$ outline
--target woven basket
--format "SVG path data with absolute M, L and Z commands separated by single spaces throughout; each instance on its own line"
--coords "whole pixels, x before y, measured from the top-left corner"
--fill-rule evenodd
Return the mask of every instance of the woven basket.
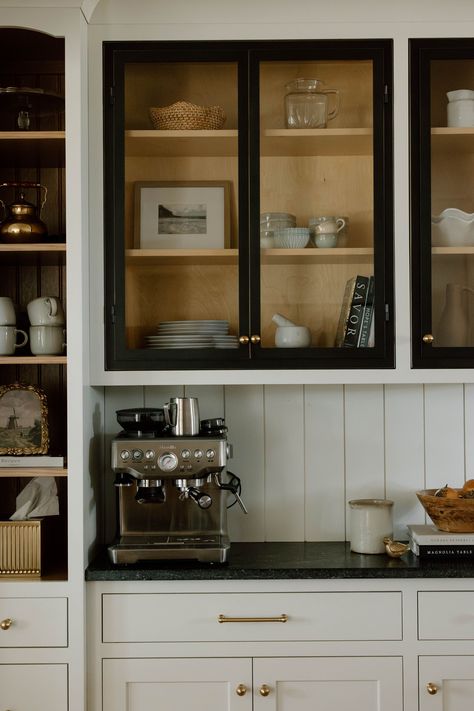
M 226 119 L 224 111 L 221 106 L 199 106 L 188 102 L 180 101 L 169 106 L 163 107 L 149 107 L 149 114 L 154 128 L 162 130 L 184 130 L 221 129 Z

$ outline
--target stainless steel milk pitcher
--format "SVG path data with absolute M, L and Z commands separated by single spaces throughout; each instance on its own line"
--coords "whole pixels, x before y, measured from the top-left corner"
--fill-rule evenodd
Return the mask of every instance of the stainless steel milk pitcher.
M 164 404 L 164 408 L 165 420 L 170 429 L 170 433 L 174 436 L 198 436 L 200 429 L 200 422 L 198 398 L 185 398 L 177 397 L 171 398 L 169 402 Z

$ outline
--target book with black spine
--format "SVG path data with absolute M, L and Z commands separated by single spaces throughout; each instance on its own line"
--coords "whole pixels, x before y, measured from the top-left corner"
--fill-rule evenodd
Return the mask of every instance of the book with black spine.
M 374 308 L 374 294 L 375 290 L 374 277 L 370 275 L 366 297 L 359 336 L 358 347 L 369 347 L 369 338 L 373 316 Z
M 336 332 L 335 341 L 335 347 L 342 347 L 343 342 L 352 302 L 352 299 L 356 283 L 357 277 L 351 277 L 346 283 L 341 306 L 340 316 Z
M 347 322 L 344 338 L 342 346 L 346 348 L 353 348 L 357 347 L 358 343 L 367 291 L 369 284 L 369 276 L 357 275 L 349 315 Z

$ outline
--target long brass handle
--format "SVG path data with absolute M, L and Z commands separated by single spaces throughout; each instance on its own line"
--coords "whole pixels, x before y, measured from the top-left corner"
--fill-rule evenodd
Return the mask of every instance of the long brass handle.
M 260 695 L 263 697 L 267 697 L 270 693 L 271 690 L 269 686 L 265 684 L 262 684 L 259 690 Z
M 6 631 L 7 630 L 12 626 L 13 622 L 14 621 L 10 618 L 6 618 L 0 622 L 0 627 L 1 629 Z
M 426 687 L 427 691 L 430 695 L 434 695 L 437 694 L 438 690 L 438 686 L 435 684 L 429 681 Z
M 285 613 L 278 616 L 268 617 L 229 617 L 219 613 L 218 620 L 219 623 L 237 623 L 241 622 L 245 623 L 262 622 L 274 622 L 287 623 L 288 617 Z

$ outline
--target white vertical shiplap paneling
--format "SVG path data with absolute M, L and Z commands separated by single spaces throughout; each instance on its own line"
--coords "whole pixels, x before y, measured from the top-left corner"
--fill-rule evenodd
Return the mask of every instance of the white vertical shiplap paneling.
M 425 396 L 424 416 L 425 420 L 425 476 L 426 488 L 437 488 L 447 483 L 452 487 L 462 486 L 465 477 L 464 466 L 464 389 L 462 384 L 432 384 L 424 386 Z
M 312 386 L 305 386 L 304 395 L 305 443 L 305 540 L 318 541 L 345 540 L 345 492 L 344 469 L 344 399 L 343 386 Z
M 464 384 L 464 411 L 465 415 L 464 422 L 465 458 L 465 480 L 474 478 L 474 384 Z
M 184 391 L 186 397 L 198 397 L 199 405 L 200 419 L 206 419 L 220 417 L 224 417 L 224 387 L 221 385 L 206 386 L 186 385 Z
M 262 385 L 249 385 L 247 386 L 225 386 L 225 416 L 228 429 L 229 442 L 233 445 L 233 458 L 229 462 L 228 468 L 242 479 L 242 497 L 249 512 L 246 516 L 237 504 L 228 511 L 229 532 L 231 540 L 252 542 L 265 540 L 265 450 L 264 427 L 264 390 Z
M 115 533 L 115 493 L 110 465 L 110 439 L 120 431 L 114 411 L 125 407 L 160 406 L 172 396 L 198 396 L 201 418 L 225 416 L 235 455 L 228 467 L 242 478 L 243 494 L 250 513 L 246 517 L 236 506 L 228 512 L 231 540 L 343 540 L 348 516 L 347 501 L 352 498 L 387 496 L 395 501 L 394 514 L 395 536 L 404 537 L 406 524 L 424 521 L 423 512 L 415 497 L 416 489 L 436 487 L 446 483 L 457 486 L 466 478 L 474 478 L 474 385 L 438 385 L 342 386 L 237 386 L 107 387 L 104 393 L 104 439 L 103 512 L 105 541 L 111 541 Z
M 385 390 L 385 459 L 386 497 L 394 501 L 393 515 L 394 519 L 394 537 L 404 539 L 407 535 L 406 524 L 425 523 L 424 511 L 415 494 L 416 490 L 424 489 L 424 421 L 423 417 L 424 393 L 422 385 L 386 385 Z
M 357 386 L 345 386 L 345 456 L 346 500 L 362 498 L 384 498 L 385 494 L 384 449 L 384 401 L 383 386 L 379 385 Z M 346 511 L 348 523 L 350 514 L 347 507 Z
M 270 541 L 304 541 L 304 425 L 303 386 L 283 385 L 264 388 L 265 446 L 265 501 L 266 539 Z

